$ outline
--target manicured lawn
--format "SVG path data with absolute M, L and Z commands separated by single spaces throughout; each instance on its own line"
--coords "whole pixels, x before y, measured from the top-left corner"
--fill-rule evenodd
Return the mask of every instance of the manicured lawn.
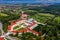
M 13 28 L 14 30 L 20 27 L 18 24 L 17 26 L 16 26 Z
M 22 30 L 25 29 L 20 26 L 17 26 L 12 29 L 17 30 Z
M 21 29 L 17 29 L 20 30 L 24 30 L 24 28 L 19 28 Z
M 21 25 L 25 24 L 23 23 L 22 23 L 18 25 L 13 28 L 14 30 L 18 29 L 17 30 L 25 29 L 20 27 L 22 26 Z

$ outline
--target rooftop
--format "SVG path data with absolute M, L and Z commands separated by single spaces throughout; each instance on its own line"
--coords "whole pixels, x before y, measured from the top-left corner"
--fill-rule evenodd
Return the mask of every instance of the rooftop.
M 0 37 L 0 40 L 4 40 L 4 37 Z
M 26 14 L 24 14 L 20 17 L 22 17 L 22 20 L 19 20 L 15 22 L 12 22 L 11 25 L 8 26 L 8 31 L 13 32 L 11 33 L 16 33 L 16 32 L 20 33 L 27 32 L 31 32 L 35 34 L 37 34 L 39 33 L 33 30 L 33 29 L 38 26 L 38 25 L 37 21 L 32 18 L 27 19 L 29 20 L 26 19 L 28 15 Z M 23 18 L 23 16 L 24 16 L 24 17 Z M 25 19 L 24 20 L 24 18 L 25 18 Z

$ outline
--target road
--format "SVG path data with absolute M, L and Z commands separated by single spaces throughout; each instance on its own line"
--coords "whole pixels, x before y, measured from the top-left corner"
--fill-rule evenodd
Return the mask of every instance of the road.
M 2 28 L 3 25 L 1 21 L 0 22 L 0 29 L 2 33 L 3 36 L 4 32 Z

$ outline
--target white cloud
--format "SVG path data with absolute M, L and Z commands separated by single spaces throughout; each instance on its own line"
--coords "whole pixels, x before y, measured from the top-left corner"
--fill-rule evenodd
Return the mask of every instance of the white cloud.
M 35 0 L 38 2 L 59 2 L 60 0 Z

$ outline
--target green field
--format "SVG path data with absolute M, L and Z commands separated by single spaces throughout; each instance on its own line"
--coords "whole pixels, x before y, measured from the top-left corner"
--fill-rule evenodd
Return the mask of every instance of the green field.
M 57 17 L 53 20 L 57 22 L 60 23 L 60 16 Z
M 21 29 L 17 29 L 20 30 L 24 30 L 26 28 L 19 28 Z
M 1 13 L 0 12 L 0 16 L 9 16 L 7 14 Z
M 53 16 L 54 18 L 54 15 L 46 13 L 47 14 L 40 13 L 38 14 L 37 14 L 33 16 L 32 17 L 39 22 L 44 23 L 48 20 L 52 18 Z
M 20 27 L 19 25 L 18 25 L 14 27 L 13 30 L 14 30 Z
M 24 24 L 25 23 L 22 23 L 18 25 L 13 28 L 13 30 L 17 30 L 15 29 L 20 30 L 21 30 L 25 29 L 20 26 Z

